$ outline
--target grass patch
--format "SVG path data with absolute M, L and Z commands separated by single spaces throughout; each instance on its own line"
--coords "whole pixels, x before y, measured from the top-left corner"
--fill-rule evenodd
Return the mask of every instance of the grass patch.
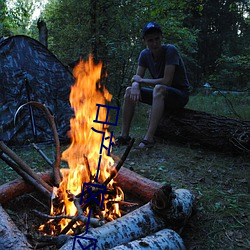
M 192 96 L 191 95 L 190 100 L 187 106 L 187 108 L 206 112 L 217 115 L 221 115 L 232 118 L 239 118 L 243 120 L 250 120 L 250 108 L 249 110 L 250 102 L 250 96 L 246 95 L 234 95 L 230 94 L 224 95 L 220 95 L 212 96 L 214 95 L 206 96 L 202 95 L 198 94 L 199 95 Z

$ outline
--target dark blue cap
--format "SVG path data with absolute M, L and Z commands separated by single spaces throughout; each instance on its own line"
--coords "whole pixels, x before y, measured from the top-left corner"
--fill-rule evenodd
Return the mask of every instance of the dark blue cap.
M 144 27 L 142 31 L 142 35 L 143 39 L 145 35 L 150 29 L 150 31 L 153 30 L 157 30 L 161 32 L 162 33 L 161 27 L 157 24 L 154 22 L 151 22 L 147 23 Z

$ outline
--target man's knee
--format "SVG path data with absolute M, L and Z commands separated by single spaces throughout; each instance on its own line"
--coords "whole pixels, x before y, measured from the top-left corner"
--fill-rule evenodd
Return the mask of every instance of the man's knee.
M 124 98 L 130 98 L 131 91 L 131 87 L 127 87 L 125 91 Z
M 156 84 L 158 85 L 155 85 L 153 93 L 154 98 L 157 97 L 163 97 L 165 96 L 167 91 L 164 85 Z

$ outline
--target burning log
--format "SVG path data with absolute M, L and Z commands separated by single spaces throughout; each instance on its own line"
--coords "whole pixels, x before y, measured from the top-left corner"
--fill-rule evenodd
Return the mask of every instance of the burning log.
M 172 250 L 184 250 L 186 249 L 182 239 L 174 230 L 168 229 L 163 229 L 153 234 L 125 244 L 117 246 L 111 249 L 112 250 L 143 250 L 145 249 L 150 250 L 154 250 L 156 249 L 163 250 L 167 249 Z
M 0 204 L 0 249 L 10 250 L 15 249 L 23 250 L 32 249 L 32 248 L 22 233 L 18 230 L 16 226 L 5 211 Z
M 192 214 L 195 203 L 195 198 L 190 191 L 183 189 L 172 191 L 171 186 L 164 186 L 157 192 L 151 202 L 149 202 L 143 206 L 126 215 L 104 225 L 104 226 L 97 228 L 90 228 L 86 235 L 83 234 L 78 237 L 81 245 L 75 245 L 75 249 L 81 249 L 89 245 L 89 241 L 86 238 L 96 239 L 98 245 L 97 249 L 109 249 L 121 244 L 124 244 L 159 231 L 167 227 L 171 228 L 172 227 L 176 229 L 184 226 L 187 220 Z M 69 240 L 60 250 L 65 250 L 71 248 L 73 244 L 72 240 Z
M 246 121 L 219 116 L 214 115 L 203 112 L 186 109 L 184 109 L 174 114 L 164 116 L 161 121 L 158 127 L 155 135 L 167 140 L 178 140 L 182 142 L 186 142 L 197 145 L 198 143 L 209 148 L 227 152 L 248 153 L 250 152 L 250 121 Z

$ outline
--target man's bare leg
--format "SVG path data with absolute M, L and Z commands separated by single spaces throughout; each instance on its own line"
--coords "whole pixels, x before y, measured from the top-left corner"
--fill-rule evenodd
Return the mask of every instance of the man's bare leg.
M 164 108 L 165 104 L 164 102 L 166 90 L 164 87 L 165 86 L 157 85 L 156 85 L 154 89 L 153 96 L 153 100 L 151 112 L 150 120 L 149 124 L 148 129 L 144 138 L 144 140 L 146 140 L 153 143 L 154 141 L 154 135 L 159 123 L 162 116 L 164 112 Z M 139 147 L 143 148 L 145 146 L 142 142 L 141 144 L 140 142 Z
M 122 127 L 121 136 L 126 139 L 127 138 L 129 137 L 129 133 L 132 120 L 134 115 L 135 107 L 135 103 L 134 101 L 130 99 L 130 88 L 127 88 L 124 98 L 123 106 L 122 119 Z

